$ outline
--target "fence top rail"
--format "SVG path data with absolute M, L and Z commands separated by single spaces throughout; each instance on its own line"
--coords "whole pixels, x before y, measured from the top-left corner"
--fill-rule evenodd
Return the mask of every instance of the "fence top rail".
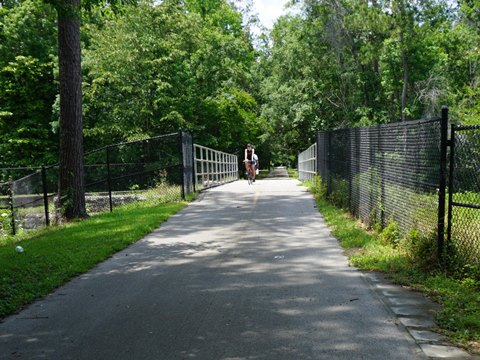
M 4 168 L 0 168 L 0 171 L 4 171 L 19 170 L 38 170 L 42 168 L 43 167 L 2 167 Z
M 379 124 L 368 126 L 362 126 L 350 128 L 333 129 L 329 130 L 319 131 L 319 133 L 324 133 L 337 132 L 357 130 L 361 129 L 382 128 L 390 128 L 401 127 L 405 126 L 416 125 L 432 123 L 441 121 L 441 117 L 434 117 L 432 118 L 423 119 L 415 120 L 411 120 L 400 122 L 396 122 L 385 124 Z
M 210 148 L 200 145 L 196 144 L 194 144 L 194 145 L 195 147 L 201 149 L 208 150 L 212 151 L 216 153 L 228 155 L 234 156 L 238 156 L 236 155 L 224 152 Z
M 31 173 L 18 179 L 13 180 L 12 184 L 13 183 L 14 184 L 21 181 L 24 181 L 29 178 L 37 175 L 41 173 L 40 172 L 39 170 L 35 171 L 37 172 Z
M 316 142 L 314 143 L 306 149 L 300 152 L 301 154 L 304 153 L 309 150 L 313 147 L 314 147 L 318 144 Z
M 467 130 L 476 130 L 480 129 L 480 124 L 476 124 L 478 125 L 453 125 L 454 129 L 458 131 Z
M 41 167 L 33 167 L 13 168 L 0 168 L 0 172 L 2 170 L 29 170 L 34 171 L 22 177 L 10 180 L 12 181 L 10 182 L 15 182 L 24 180 L 32 176 L 36 175 L 41 171 L 44 169 L 47 170 L 56 167 L 58 167 L 58 164 L 54 165 L 50 165 Z M 0 185 L 7 184 L 9 184 L 9 182 L 0 183 Z
M 178 132 L 174 132 L 176 133 L 172 133 L 161 135 L 155 136 L 143 139 L 135 140 L 126 142 L 122 142 L 108 145 L 93 150 L 85 153 L 84 156 L 92 154 L 100 151 L 105 150 L 108 148 L 113 148 L 117 146 L 129 145 L 137 143 L 147 142 L 151 140 L 156 140 L 162 138 L 176 136 L 178 136 Z
M 210 158 L 211 159 L 206 159 L 196 158 L 195 161 L 202 163 L 211 163 L 216 164 L 214 163 L 231 164 L 232 162 L 233 161 L 225 160 L 218 160 Z M 234 162 L 236 163 L 236 159 Z

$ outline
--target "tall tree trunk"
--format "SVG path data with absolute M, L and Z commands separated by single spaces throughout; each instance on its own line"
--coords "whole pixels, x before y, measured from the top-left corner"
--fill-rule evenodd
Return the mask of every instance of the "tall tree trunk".
M 403 83 L 401 99 L 401 117 L 402 121 L 405 121 L 406 119 L 405 111 L 407 103 L 407 98 L 408 94 L 407 92 L 408 88 L 409 74 L 408 67 L 408 63 L 406 47 L 404 43 L 404 39 L 403 30 L 401 31 L 400 37 L 402 49 L 402 57 L 403 79 Z
M 86 217 L 84 179 L 83 143 L 82 97 L 81 88 L 81 63 L 80 40 L 80 0 L 63 0 L 61 5 L 57 8 L 58 16 L 59 77 L 60 83 L 60 118 L 59 191 L 58 197 L 61 214 L 67 219 Z
M 406 120 L 406 116 L 405 112 L 407 104 L 409 74 L 407 52 L 407 46 L 405 37 L 408 37 L 410 24 L 406 8 L 406 4 L 404 0 L 399 0 L 397 4 L 399 12 L 398 16 L 399 16 L 398 22 L 399 28 L 399 37 L 401 49 L 402 62 L 403 82 L 401 98 L 401 120 L 404 121 Z

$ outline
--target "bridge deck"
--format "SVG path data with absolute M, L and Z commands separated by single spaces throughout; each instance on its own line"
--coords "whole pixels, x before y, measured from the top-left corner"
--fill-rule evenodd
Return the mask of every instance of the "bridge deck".
M 3 354 L 12 358 L 39 359 L 275 359 L 408 359 L 422 358 L 417 346 L 395 322 L 392 314 L 375 295 L 359 272 L 348 266 L 347 261 L 336 241 L 330 234 L 309 193 L 293 179 L 266 179 L 249 186 L 246 181 L 240 181 L 207 191 L 196 201 L 145 238 L 54 293 L 0 324 L 0 346 Z

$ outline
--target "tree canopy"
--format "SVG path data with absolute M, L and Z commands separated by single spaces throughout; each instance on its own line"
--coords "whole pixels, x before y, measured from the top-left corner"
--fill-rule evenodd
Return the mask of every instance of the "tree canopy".
M 299 13 L 279 18 L 271 31 L 258 40 L 252 35 L 246 14 L 250 2 L 219 0 L 165 0 L 161 2 L 144 1 L 137 4 L 115 3 L 115 11 L 106 3 L 90 2 L 82 4 L 91 10 L 83 13 L 81 30 L 82 52 L 83 130 L 86 150 L 119 141 L 137 139 L 183 129 L 193 132 L 196 142 L 230 152 L 239 152 L 248 141 L 276 162 L 294 161 L 297 151 L 310 146 L 318 130 L 385 123 L 438 115 L 442 105 L 448 105 L 454 121 L 469 124 L 480 123 L 480 3 L 475 0 L 461 0 L 456 7 L 446 0 L 409 1 L 401 0 L 356 1 L 352 0 L 291 0 L 291 4 L 301 9 Z M 52 7 L 40 0 L 0 1 L 0 166 L 35 165 L 57 163 L 59 151 L 59 88 L 56 14 Z
M 377 124 L 439 115 L 442 104 L 450 106 L 453 119 L 460 123 L 480 123 L 478 108 L 480 69 L 478 1 L 460 1 L 460 7 L 452 7 L 451 2 L 439 0 L 415 1 L 294 0 L 290 2 L 300 7 L 302 11 L 296 16 L 286 16 L 277 21 L 270 35 L 270 42 L 261 55 L 264 72 L 261 89 L 262 99 L 262 115 L 272 123 L 275 136 L 283 137 L 279 144 L 287 144 L 292 158 L 296 149 L 303 149 L 312 143 L 316 131 L 346 127 Z

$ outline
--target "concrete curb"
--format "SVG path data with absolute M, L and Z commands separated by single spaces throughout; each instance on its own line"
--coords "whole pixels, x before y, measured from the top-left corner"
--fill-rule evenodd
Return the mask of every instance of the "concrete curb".
M 386 279 L 382 274 L 373 272 L 371 273 L 362 272 L 363 277 L 371 287 L 378 297 L 390 310 L 398 320 L 398 324 L 404 327 L 426 356 L 431 359 L 448 359 L 455 360 L 474 359 L 479 360 L 479 356 L 470 354 L 466 351 L 449 343 L 448 339 L 437 332 L 438 329 L 435 322 L 435 315 L 440 306 L 420 293 L 412 291 L 402 286 L 393 284 Z

